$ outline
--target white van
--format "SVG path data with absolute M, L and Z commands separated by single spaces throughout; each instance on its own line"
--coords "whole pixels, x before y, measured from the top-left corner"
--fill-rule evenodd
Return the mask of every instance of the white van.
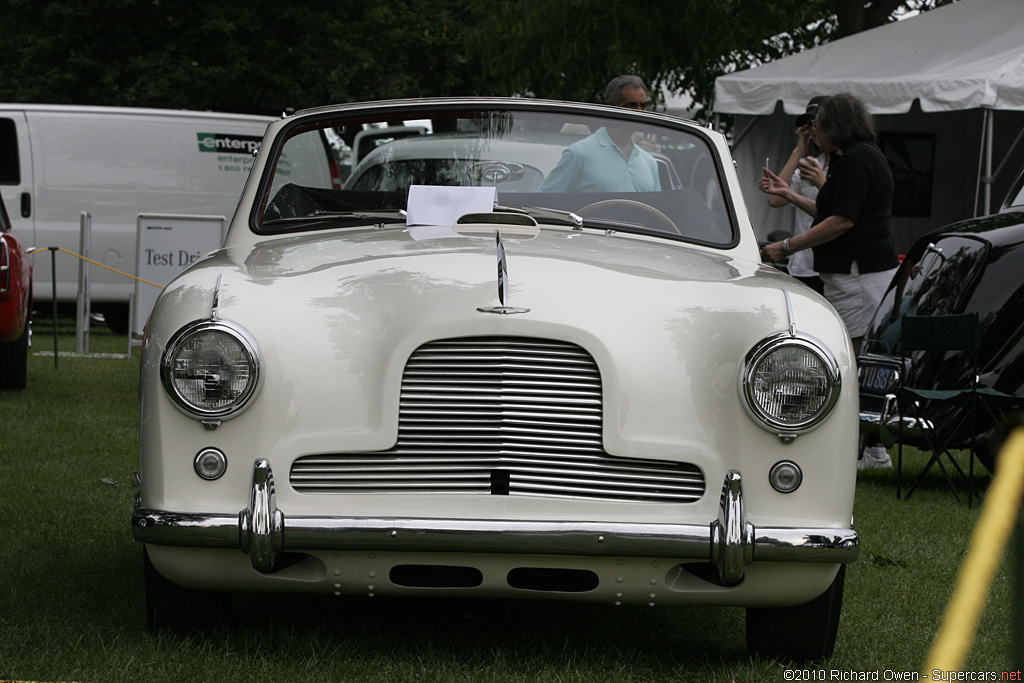
M 90 213 L 92 228 L 90 255 L 97 262 L 134 275 L 136 267 L 136 239 L 140 214 L 223 216 L 226 222 L 232 217 L 258 147 L 271 117 L 190 111 L 49 105 L 0 104 L 0 189 L 14 227 L 28 244 L 37 248 L 58 247 L 78 253 L 82 212 Z M 128 329 L 128 296 L 136 289 L 134 280 L 94 265 L 90 270 L 90 296 L 94 310 L 103 312 L 114 329 Z M 77 296 L 79 259 L 59 252 L 56 256 L 56 300 L 73 302 Z M 51 252 L 41 251 L 34 256 L 34 300 L 52 301 Z M 327 175 L 336 172 L 325 144 L 322 168 Z

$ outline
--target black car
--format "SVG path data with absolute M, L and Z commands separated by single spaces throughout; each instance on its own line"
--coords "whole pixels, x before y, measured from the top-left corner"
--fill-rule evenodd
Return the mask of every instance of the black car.
M 1024 398 L 1024 171 L 1013 184 L 998 214 L 953 223 L 918 239 L 907 254 L 877 310 L 864 341 L 859 362 L 861 390 L 861 422 L 864 433 L 877 432 L 885 411 L 885 397 L 891 390 L 900 367 L 899 340 L 902 317 L 907 314 L 934 315 L 977 312 L 980 320 L 981 344 L 978 354 L 980 385 Z M 940 389 L 968 387 L 972 368 L 969 352 L 924 352 L 910 356 L 906 371 L 908 383 L 917 387 Z M 936 431 L 956 447 L 976 446 L 980 460 L 991 470 L 995 455 L 985 447 L 995 422 L 980 410 L 973 428 L 963 409 L 950 407 L 932 414 Z M 882 430 L 883 442 L 896 436 L 899 419 L 890 410 Z M 913 430 L 905 430 L 904 443 L 917 446 Z

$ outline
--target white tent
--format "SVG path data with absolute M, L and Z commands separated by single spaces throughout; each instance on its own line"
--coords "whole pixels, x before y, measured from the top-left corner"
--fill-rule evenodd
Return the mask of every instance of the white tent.
M 754 189 L 766 156 L 774 169 L 779 171 L 794 144 L 793 119 L 813 96 L 847 91 L 861 98 L 875 116 L 879 131 L 895 140 L 893 154 L 907 156 L 907 179 L 917 183 L 926 175 L 930 193 L 927 209 L 914 216 L 894 217 L 894 231 L 903 249 L 918 235 L 947 223 L 992 211 L 1024 160 L 1014 149 L 1024 129 L 1024 0 L 964 0 L 815 48 L 752 69 L 723 76 L 716 80 L 714 113 L 738 115 L 733 148 L 747 185 Z M 782 211 L 771 211 L 755 189 L 746 193 L 752 217 L 767 230 L 789 225 Z

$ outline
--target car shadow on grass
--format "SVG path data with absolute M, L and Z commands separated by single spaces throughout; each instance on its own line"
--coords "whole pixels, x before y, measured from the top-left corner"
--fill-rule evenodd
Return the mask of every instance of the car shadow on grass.
M 515 653 L 516 658 L 549 658 L 554 651 L 565 657 L 599 650 L 606 656 L 630 660 L 641 655 L 648 664 L 671 667 L 698 662 L 745 659 L 744 612 L 742 608 L 611 605 L 535 600 L 364 597 L 348 596 L 238 594 L 234 602 L 234 628 L 260 637 L 276 632 L 315 634 L 335 642 L 342 640 L 378 651 L 389 650 L 391 654 L 420 651 L 443 652 L 468 660 L 492 658 L 495 652 Z

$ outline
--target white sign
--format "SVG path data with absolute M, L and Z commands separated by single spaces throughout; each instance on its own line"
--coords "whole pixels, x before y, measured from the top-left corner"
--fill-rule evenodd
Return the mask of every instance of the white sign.
M 141 335 L 150 312 L 163 286 L 204 255 L 221 247 L 227 222 L 223 216 L 204 216 L 153 214 L 140 214 L 138 218 L 138 231 L 136 265 L 136 275 L 143 280 L 135 283 L 133 334 Z
M 469 213 L 489 213 L 493 211 L 496 198 L 496 187 L 444 186 L 428 186 L 412 185 L 409 189 L 407 205 L 407 225 L 453 225 L 460 216 Z

